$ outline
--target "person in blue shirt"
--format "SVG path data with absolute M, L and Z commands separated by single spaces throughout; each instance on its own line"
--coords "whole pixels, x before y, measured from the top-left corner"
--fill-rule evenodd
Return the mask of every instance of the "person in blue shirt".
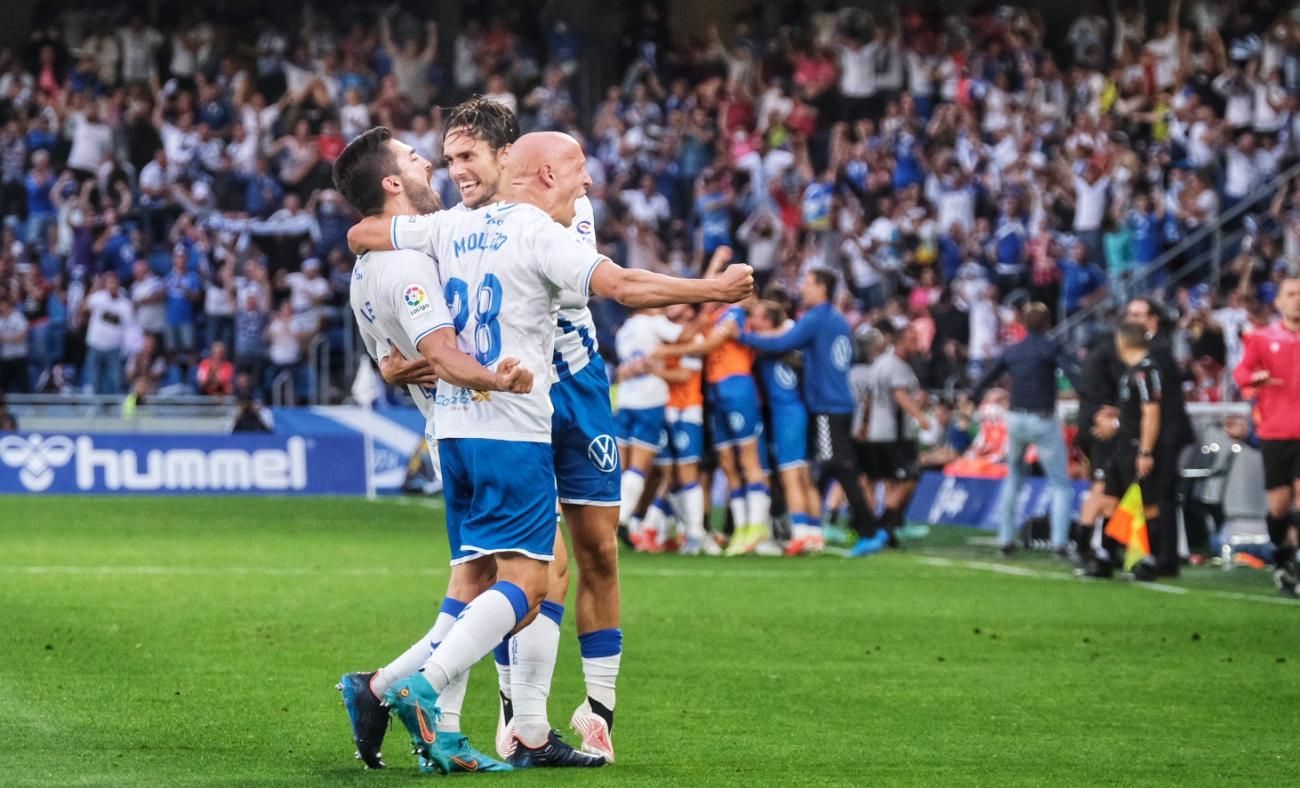
M 800 392 L 800 382 L 796 367 L 799 361 L 796 354 L 765 354 L 756 357 L 754 369 L 765 401 L 768 421 L 765 436 L 771 443 L 771 457 L 783 490 L 792 525 L 791 538 L 785 553 L 790 556 L 821 552 L 825 544 L 820 525 L 820 499 L 807 460 L 808 411 Z M 768 335 L 788 329 L 790 325 L 783 307 L 774 301 L 760 301 L 750 315 L 749 326 L 756 333 Z
M 812 417 L 815 457 L 820 466 L 820 486 L 823 490 L 830 479 L 838 482 L 846 495 L 852 512 L 853 526 L 860 538 L 850 555 L 861 556 L 882 550 L 887 537 L 875 521 L 859 483 L 851 434 L 855 399 L 848 379 L 854 349 L 848 322 L 834 307 L 832 301 L 838 282 L 832 270 L 818 267 L 808 271 L 801 280 L 800 295 L 806 311 L 787 332 L 773 336 L 763 336 L 746 331 L 739 334 L 739 341 L 762 353 L 783 353 L 802 350 L 804 364 L 803 397 Z
M 1139 275 L 1158 258 L 1162 250 L 1162 234 L 1161 230 L 1163 210 L 1157 208 L 1150 194 L 1146 192 L 1139 192 L 1134 198 L 1134 207 L 1125 219 L 1125 224 L 1132 236 L 1131 244 L 1132 262 L 1135 273 Z M 1161 283 L 1153 281 L 1140 283 L 1150 287 Z
M 995 269 L 999 291 L 1003 293 L 1009 293 L 1025 284 L 1026 264 L 1025 246 L 1028 234 L 1019 207 L 1019 201 L 1014 198 L 1008 198 L 1004 203 L 994 231 Z
M 720 173 L 710 172 L 702 177 L 696 199 L 695 210 L 699 224 L 699 248 L 705 258 L 710 258 L 719 247 L 731 245 L 731 207 L 735 198 L 725 189 L 724 178 Z
M 195 305 L 203 294 L 202 282 L 198 274 L 189 269 L 189 251 L 179 244 L 173 251 L 173 268 L 165 280 L 167 295 L 165 305 L 166 328 L 165 339 L 168 352 L 174 356 L 191 354 L 195 348 Z
M 1066 257 L 1060 261 L 1061 276 L 1061 294 L 1063 315 L 1067 317 L 1086 307 L 1104 290 L 1106 283 L 1105 275 L 1098 265 L 1090 261 L 1091 253 L 1086 244 L 1077 240 Z
M 50 165 L 50 156 L 47 151 L 37 150 L 32 156 L 32 169 L 25 175 L 23 183 L 26 194 L 27 214 L 26 241 L 29 245 L 45 241 L 45 228 L 54 221 L 56 210 L 51 193 L 57 180 Z

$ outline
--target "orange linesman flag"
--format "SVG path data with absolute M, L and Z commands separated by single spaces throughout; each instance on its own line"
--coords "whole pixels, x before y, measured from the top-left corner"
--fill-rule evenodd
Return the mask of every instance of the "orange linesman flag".
M 1150 555 L 1149 537 L 1140 487 L 1134 482 L 1127 490 L 1105 528 L 1105 534 L 1126 546 L 1124 568 L 1128 572 L 1144 558 Z

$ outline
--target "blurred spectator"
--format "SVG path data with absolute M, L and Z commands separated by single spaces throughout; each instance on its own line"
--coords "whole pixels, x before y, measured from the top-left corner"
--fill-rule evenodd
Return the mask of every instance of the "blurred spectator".
M 291 302 L 285 301 L 270 321 L 265 333 L 267 344 L 267 358 L 271 364 L 267 376 L 268 384 L 273 382 L 286 373 L 293 384 L 292 390 L 294 394 L 286 404 L 293 404 L 292 400 L 297 397 L 302 388 L 301 363 L 305 334 L 297 330 L 298 324 Z
M 196 375 L 196 386 L 199 394 L 207 396 L 229 396 L 232 392 L 234 373 L 234 367 L 227 356 L 227 347 L 224 342 L 217 341 L 212 344 L 210 354 L 199 363 Z
M 165 310 L 166 326 L 166 351 L 175 359 L 185 357 L 194 352 L 196 345 L 195 305 L 203 295 L 202 280 L 196 272 L 189 270 L 189 251 L 182 245 L 177 245 L 172 253 L 172 269 L 166 277 L 166 306 Z
M 95 394 L 121 394 L 123 386 L 123 350 L 126 331 L 134 323 L 134 311 L 131 302 L 122 289 L 116 272 L 110 271 L 97 277 L 91 292 L 84 301 L 82 309 L 86 317 L 86 352 L 84 381 Z
M 26 318 L 16 306 L 11 295 L 0 289 L 0 391 L 11 393 L 24 393 L 30 390 L 28 376 L 28 323 Z
M 136 322 L 143 333 L 160 344 L 164 342 L 167 328 L 166 303 L 168 296 L 167 286 L 161 278 L 154 273 L 146 259 L 137 259 L 133 267 L 133 278 L 130 292 L 135 312 Z

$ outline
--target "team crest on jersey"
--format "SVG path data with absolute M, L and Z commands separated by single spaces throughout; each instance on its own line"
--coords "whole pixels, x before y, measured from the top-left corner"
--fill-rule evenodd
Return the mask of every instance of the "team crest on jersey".
M 593 438 L 589 444 L 587 451 L 588 457 L 598 470 L 605 473 L 612 473 L 618 468 L 619 456 L 615 439 L 607 434 L 600 434 Z
M 417 283 L 411 283 L 405 288 L 404 295 L 404 300 L 410 317 L 414 318 L 428 311 L 431 307 L 427 294 L 423 286 Z

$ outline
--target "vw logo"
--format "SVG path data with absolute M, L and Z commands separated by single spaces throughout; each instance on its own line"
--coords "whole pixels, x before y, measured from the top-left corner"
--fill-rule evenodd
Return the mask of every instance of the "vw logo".
M 590 460 L 597 469 L 605 473 L 612 473 L 617 469 L 619 462 L 619 456 L 615 440 L 611 435 L 601 434 L 592 439 L 587 449 L 587 453 Z
M 739 434 L 743 429 L 745 425 L 745 418 L 743 414 L 739 412 L 732 412 L 728 414 L 728 424 L 732 433 Z
M 832 362 L 837 369 L 844 370 L 848 370 L 851 364 L 853 351 L 852 344 L 848 336 L 841 335 L 834 340 L 831 349 L 831 356 Z
M 47 438 L 34 434 L 26 437 L 11 435 L 0 439 L 0 461 L 8 466 L 19 469 L 19 480 L 29 491 L 40 492 L 49 488 L 54 481 L 54 470 L 68 464 L 74 455 L 74 446 L 72 440 L 64 436 L 54 436 Z
M 797 376 L 793 369 L 785 362 L 778 362 L 775 366 L 774 372 L 776 382 L 781 388 L 789 390 L 796 388 L 797 384 Z
M 674 441 L 674 445 L 677 451 L 682 452 L 689 448 L 691 439 L 690 434 L 683 430 L 675 432 Z

